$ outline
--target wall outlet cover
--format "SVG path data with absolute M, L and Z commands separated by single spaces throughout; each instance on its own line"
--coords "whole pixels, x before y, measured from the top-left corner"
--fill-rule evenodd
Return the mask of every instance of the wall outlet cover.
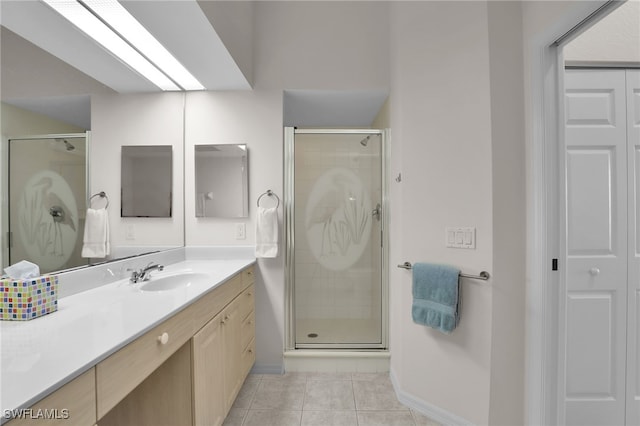
M 236 239 L 238 240 L 242 240 L 246 239 L 246 224 L 244 223 L 236 223 L 235 225 L 236 235 Z

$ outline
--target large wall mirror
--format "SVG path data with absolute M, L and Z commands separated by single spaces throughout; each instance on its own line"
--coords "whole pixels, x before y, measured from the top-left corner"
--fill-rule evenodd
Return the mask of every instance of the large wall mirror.
M 121 217 L 171 217 L 172 213 L 172 146 L 123 146 L 121 153 Z
M 49 19 L 55 12 L 42 2 L 0 2 L 2 21 L 0 36 L 1 113 L 0 180 L 2 207 L 0 211 L 0 270 L 27 257 L 27 251 L 51 252 L 51 259 L 35 261 L 43 265 L 41 272 L 53 272 L 106 260 L 97 258 L 87 259 L 79 256 L 83 235 L 88 196 L 105 190 L 110 200 L 109 212 L 112 236 L 111 259 L 184 246 L 184 227 L 182 198 L 183 140 L 174 139 L 174 165 L 173 204 L 163 209 L 165 214 L 171 209 L 171 219 L 120 218 L 120 199 L 117 169 L 121 159 L 121 145 L 136 143 L 141 114 L 133 114 L 123 117 L 119 93 L 144 96 L 145 90 L 118 90 L 97 80 L 39 47 L 27 34 L 41 35 L 49 42 L 66 46 L 64 37 L 80 42 L 77 31 L 70 25 L 64 26 L 59 19 Z M 26 175 L 22 185 L 14 178 L 14 189 L 9 194 L 9 140 L 14 140 L 27 135 L 56 135 L 41 143 L 44 147 L 37 153 L 43 155 L 46 149 L 56 156 L 56 167 L 42 165 L 33 175 L 50 170 L 63 177 L 71 189 L 76 206 L 74 210 L 68 190 L 61 188 L 57 175 L 41 174 L 31 183 Z M 11 215 L 11 228 L 20 224 L 20 204 L 23 191 L 34 202 L 59 196 L 65 205 L 57 204 L 65 213 L 55 213 L 58 221 L 38 228 L 43 232 L 12 236 L 8 221 Z M 23 221 L 27 230 L 32 228 L 38 218 L 53 220 L 49 211 L 34 205 L 27 210 L 33 214 L 29 222 Z M 119 81 L 131 73 L 135 80 L 143 80 L 134 71 L 108 72 L 113 68 L 102 68 L 92 64 L 103 73 Z M 21 159 L 11 157 L 11 170 L 17 172 L 23 167 L 36 165 L 35 158 Z M 76 139 L 65 138 L 67 142 L 54 140 L 61 134 L 81 133 L 92 131 L 85 144 Z M 87 152 L 85 168 L 68 164 L 80 160 L 83 149 Z M 13 155 L 29 141 L 12 142 Z M 135 240 L 125 236 L 125 228 L 135 230 Z M 102 102 L 100 108 L 96 108 L 95 98 L 105 98 L 113 102 Z M 89 192 L 80 194 L 80 188 L 84 183 L 84 175 Z M 8 245 L 12 243 L 20 245 L 11 254 Z M 113 66 L 126 68 L 115 58 Z M 183 127 L 171 134 L 185 134 Z M 123 133 L 134 135 L 131 139 L 121 137 Z M 161 233 L 169 235 L 161 240 L 156 236 Z M 157 128 L 152 119 L 149 127 Z M 164 139 L 156 144 L 167 144 Z M 32 183 L 30 191 L 25 187 Z
M 196 217 L 241 218 L 248 217 L 248 155 L 247 146 L 243 144 L 231 145 L 195 145 L 195 181 Z

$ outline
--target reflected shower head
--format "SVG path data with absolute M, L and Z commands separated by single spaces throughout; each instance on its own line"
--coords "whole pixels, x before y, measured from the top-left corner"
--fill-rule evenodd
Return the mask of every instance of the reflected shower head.
M 371 138 L 371 135 L 366 136 L 364 139 L 363 138 L 360 142 L 361 145 L 366 147 L 370 138 Z
M 71 144 L 68 140 L 56 138 L 56 141 L 61 142 L 63 142 L 67 151 L 71 151 L 75 150 L 75 146 Z

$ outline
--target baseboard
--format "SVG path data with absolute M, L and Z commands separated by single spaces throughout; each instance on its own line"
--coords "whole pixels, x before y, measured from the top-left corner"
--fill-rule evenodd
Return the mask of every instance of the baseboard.
M 319 350 L 304 350 L 285 351 L 284 356 L 284 366 L 286 372 L 307 372 L 366 373 L 389 372 L 389 358 L 390 356 L 388 351 L 341 351 Z
M 401 403 L 437 422 L 444 425 L 473 426 L 473 423 L 459 416 L 453 414 L 439 407 L 419 399 L 408 393 L 403 391 L 398 383 L 397 378 L 392 368 L 389 374 L 398 399 Z
M 259 364 L 255 363 L 251 370 L 249 374 L 284 374 L 284 363 L 274 364 Z

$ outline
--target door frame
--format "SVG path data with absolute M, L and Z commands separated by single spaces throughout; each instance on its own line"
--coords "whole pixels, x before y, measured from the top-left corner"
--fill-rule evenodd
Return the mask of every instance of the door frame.
M 526 142 L 527 182 L 527 262 L 526 295 L 527 312 L 526 323 L 526 423 L 532 425 L 553 425 L 559 422 L 558 376 L 559 312 L 558 293 L 565 284 L 562 272 L 566 265 L 559 265 L 559 271 L 552 271 L 552 259 L 560 259 L 564 249 L 565 239 L 561 237 L 564 227 L 560 215 L 563 178 L 560 173 L 560 165 L 565 155 L 561 151 L 564 146 L 562 124 L 563 105 L 562 74 L 564 70 L 561 46 L 585 28 L 624 2 L 598 0 L 586 2 L 577 2 L 525 46 L 525 60 L 528 83 Z
M 285 352 L 305 349 L 296 348 L 295 319 L 295 270 L 294 209 L 294 146 L 295 134 L 350 134 L 379 135 L 381 139 L 381 193 L 382 216 L 381 225 L 382 237 L 381 272 L 381 343 L 374 348 L 368 344 L 359 349 L 351 345 L 346 345 L 344 349 L 361 350 L 387 350 L 389 346 L 389 284 L 388 274 L 389 262 L 388 251 L 389 243 L 388 239 L 389 217 L 387 178 L 389 157 L 388 148 L 389 133 L 388 129 L 360 129 L 356 128 L 338 129 L 300 129 L 293 127 L 284 127 L 284 134 L 284 207 L 285 251 Z M 341 349 L 339 345 L 333 345 L 332 349 Z

